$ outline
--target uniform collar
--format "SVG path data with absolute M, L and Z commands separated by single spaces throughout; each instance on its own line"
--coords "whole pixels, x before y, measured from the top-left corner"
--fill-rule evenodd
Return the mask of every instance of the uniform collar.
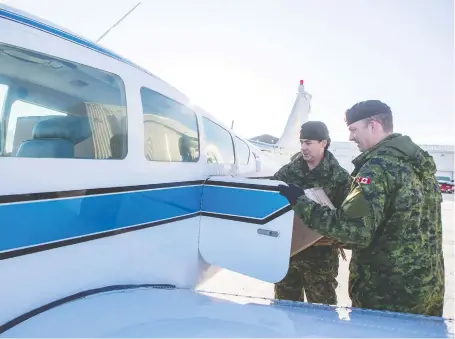
M 311 170 L 310 170 L 306 161 L 301 156 L 301 161 L 303 169 L 305 173 L 313 175 L 319 177 L 327 176 L 330 172 L 334 165 L 336 161 L 336 160 L 331 152 L 327 150 L 325 153 L 323 158 L 316 167 Z
M 397 137 L 402 135 L 398 133 L 394 133 L 389 135 L 383 139 L 373 147 L 363 152 L 354 159 L 353 158 L 352 162 L 355 167 L 356 168 L 360 167 L 366 162 L 373 156 L 374 156 L 379 149 L 386 143 L 392 139 L 396 138 Z

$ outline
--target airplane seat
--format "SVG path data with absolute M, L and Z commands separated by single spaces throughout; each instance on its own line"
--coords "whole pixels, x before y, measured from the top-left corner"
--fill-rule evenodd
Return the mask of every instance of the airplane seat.
M 194 157 L 192 156 L 191 147 L 192 147 L 191 140 L 187 135 L 183 134 L 183 136 L 182 134 L 178 140 L 178 142 L 179 154 L 184 162 L 192 162 L 194 161 Z
M 124 150 L 124 143 L 127 137 L 123 134 L 115 134 L 111 137 L 110 141 L 111 159 L 121 159 L 123 158 Z
M 47 119 L 40 122 L 33 128 L 31 140 L 27 140 L 22 143 L 17 152 L 17 157 L 52 158 L 74 158 L 74 145 L 90 137 L 91 133 L 90 123 L 87 117 L 75 116 L 66 116 Z

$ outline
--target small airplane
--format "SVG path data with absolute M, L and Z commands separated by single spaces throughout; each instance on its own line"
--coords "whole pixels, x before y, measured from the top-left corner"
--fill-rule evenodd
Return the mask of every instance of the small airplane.
M 114 52 L 39 18 L 5 5 L 0 5 L 0 101 L 1 108 L 0 171 L 2 179 L 0 190 L 0 301 L 0 337 L 362 337 L 453 337 L 453 319 L 448 319 L 197 291 L 197 287 L 212 278 L 222 268 L 272 283 L 280 281 L 287 273 L 291 246 L 293 213 L 286 199 L 278 193 L 277 186 L 282 182 L 266 179 L 281 166 L 273 157 L 237 134 L 201 108 L 190 104 L 188 98 L 169 84 Z M 305 92 L 302 83 L 280 145 L 286 146 L 307 117 L 311 96 Z

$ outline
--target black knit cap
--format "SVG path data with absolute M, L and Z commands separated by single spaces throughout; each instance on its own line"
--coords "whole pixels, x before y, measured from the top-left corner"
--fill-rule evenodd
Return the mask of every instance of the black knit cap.
M 345 114 L 345 121 L 348 126 L 357 121 L 371 117 L 375 115 L 382 114 L 388 114 L 392 115 L 392 112 L 389 106 L 382 102 L 378 100 L 368 100 L 357 103 L 347 110 Z
M 300 137 L 300 139 L 316 140 L 320 141 L 321 140 L 325 140 L 329 139 L 329 134 L 327 126 L 322 122 L 318 121 L 308 121 L 301 126 Z

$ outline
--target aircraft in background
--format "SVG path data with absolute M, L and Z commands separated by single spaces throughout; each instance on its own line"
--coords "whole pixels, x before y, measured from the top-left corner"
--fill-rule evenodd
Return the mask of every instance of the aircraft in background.
M 300 150 L 300 144 L 297 142 L 301 125 L 309 120 L 309 116 L 311 109 L 311 103 L 312 95 L 305 91 L 304 81 L 300 80 L 296 99 L 281 136 L 275 143 L 268 143 L 259 141 L 252 139 L 247 140 L 255 145 L 256 145 L 262 150 L 273 153 L 272 154 L 288 152 L 292 155 Z
M 311 109 L 311 101 L 312 97 L 311 94 L 304 90 L 304 81 L 300 79 L 297 95 L 292 109 L 280 138 L 274 143 L 269 143 L 253 139 L 253 138 L 248 139 L 249 142 L 268 154 L 276 161 L 277 161 L 282 165 L 288 162 L 291 156 L 300 151 L 300 146 L 298 142 L 301 125 L 309 120 L 309 116 Z
M 260 179 L 270 175 L 281 166 L 259 148 L 241 138 L 200 107 L 190 106 L 188 98 L 164 81 L 117 54 L 44 20 L 0 4 L 0 31 L 9 33 L 0 35 L 0 88 L 3 97 L 1 117 L 0 170 L 2 181 L 0 188 L 0 269 L 1 275 L 0 336 L 9 337 L 219 337 L 376 337 L 380 336 L 451 337 L 453 321 L 440 318 L 290 302 L 196 291 L 197 287 L 213 277 L 222 268 L 272 283 L 281 281 L 288 269 L 294 214 L 287 201 L 277 190 L 278 181 Z M 289 144 L 309 110 L 310 97 L 300 88 L 295 105 L 281 139 L 283 147 Z

